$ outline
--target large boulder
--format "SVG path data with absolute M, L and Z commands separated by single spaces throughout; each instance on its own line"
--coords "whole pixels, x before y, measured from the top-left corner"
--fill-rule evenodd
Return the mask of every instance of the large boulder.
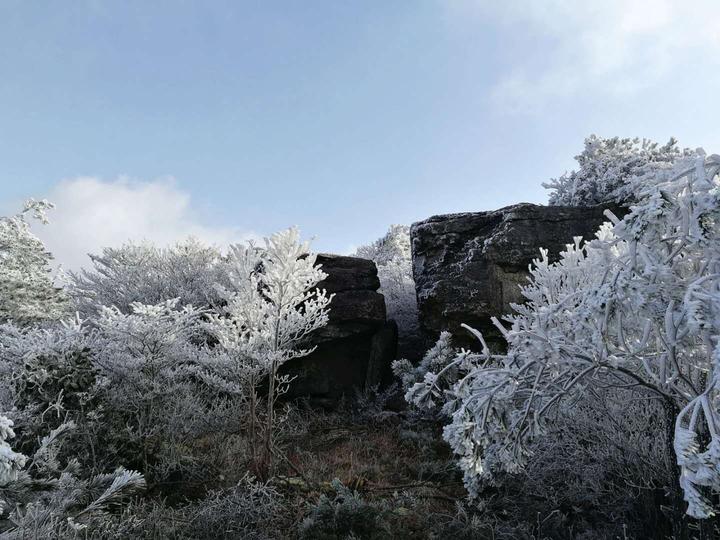
M 490 347 L 500 351 L 504 346 L 501 335 L 491 322 L 491 316 L 499 317 L 512 311 L 509 304 L 523 302 L 519 287 L 527 282 L 528 268 L 534 258 L 538 257 L 540 247 L 548 249 L 551 259 L 557 258 L 561 250 L 577 235 L 589 240 L 606 219 L 603 214 L 606 207 L 574 207 L 542 206 L 524 203 L 492 211 L 434 216 L 411 226 L 413 270 L 417 294 L 421 329 L 427 345 L 435 341 L 442 330 L 448 330 L 454 334 L 456 345 L 477 349 L 478 341 L 459 325 L 465 323 L 482 331 Z M 613 208 L 616 213 L 623 214 L 619 208 Z
M 328 325 L 312 334 L 309 344 L 318 347 L 311 355 L 289 362 L 283 372 L 297 377 L 291 384 L 289 397 L 307 397 L 317 404 L 333 405 L 343 395 L 351 396 L 355 390 L 370 386 L 386 384 L 391 376 L 390 365 L 396 354 L 397 342 L 397 329 L 394 323 L 386 321 L 386 307 L 383 295 L 377 292 L 380 284 L 374 262 L 361 258 L 324 254 L 319 254 L 317 260 L 328 277 L 318 286 L 335 295 L 330 305 Z

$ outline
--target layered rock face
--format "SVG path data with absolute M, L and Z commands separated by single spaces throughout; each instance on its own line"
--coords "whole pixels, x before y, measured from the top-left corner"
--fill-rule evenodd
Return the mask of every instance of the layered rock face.
M 482 331 L 491 348 L 502 349 L 505 341 L 489 319 L 493 316 L 499 317 L 511 311 L 510 304 L 523 302 L 519 287 L 527 282 L 528 268 L 534 258 L 538 258 L 540 247 L 548 249 L 550 258 L 555 260 L 568 243 L 572 243 L 575 236 L 591 239 L 597 229 L 606 219 L 603 214 L 605 207 L 574 207 L 542 206 L 524 203 L 494 211 L 434 216 L 411 227 L 413 270 L 418 300 L 420 323 L 427 346 L 435 341 L 442 329 L 453 333 L 457 345 L 478 349 L 478 341 L 459 325 L 465 323 Z M 619 215 L 623 215 L 620 209 L 612 208 Z
M 332 405 L 343 395 L 351 396 L 357 387 L 387 384 L 392 378 L 390 365 L 396 354 L 397 342 L 397 328 L 393 322 L 386 321 L 386 309 L 384 296 L 377 292 L 380 285 L 375 264 L 369 260 L 354 257 L 320 254 L 317 260 L 328 277 L 318 286 L 335 295 L 330 305 L 328 325 L 312 334 L 310 345 L 317 345 L 317 349 L 309 356 L 289 362 L 283 372 L 297 377 L 290 387 L 291 397 L 308 397 L 315 403 Z

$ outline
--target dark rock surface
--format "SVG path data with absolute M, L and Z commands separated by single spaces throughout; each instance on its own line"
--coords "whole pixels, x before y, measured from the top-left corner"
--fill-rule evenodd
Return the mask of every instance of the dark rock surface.
M 527 282 L 528 267 L 539 254 L 540 247 L 548 248 L 550 259 L 557 259 L 558 255 L 577 235 L 591 240 L 600 224 L 607 220 L 602 213 L 606 207 L 574 207 L 542 206 L 524 203 L 493 211 L 435 216 L 411 226 L 413 261 L 413 272 L 416 285 L 421 329 L 427 345 L 433 344 L 442 330 L 448 330 L 455 335 L 455 344 L 478 349 L 477 340 L 459 325 L 465 323 L 482 331 L 490 346 L 500 349 L 504 344 L 499 332 L 491 323 L 490 317 L 503 315 L 511 311 L 510 304 L 523 302 L 519 287 Z M 612 208 L 619 216 L 623 210 Z
M 383 325 L 372 337 L 370 355 L 366 373 L 365 388 L 371 389 L 375 387 L 381 388 L 389 386 L 393 382 L 394 378 L 391 367 L 391 362 L 397 358 L 398 346 L 398 327 L 395 321 L 390 320 Z
M 386 322 L 386 310 L 384 296 L 377 292 L 380 285 L 375 264 L 371 261 L 361 258 L 321 254 L 317 260 L 328 277 L 318 286 L 335 295 L 330 305 L 329 324 L 312 334 L 310 345 L 316 345 L 317 349 L 310 356 L 289 362 L 284 368 L 284 372 L 297 377 L 291 385 L 289 397 L 309 397 L 314 403 L 332 405 L 343 395 L 351 397 L 356 388 L 361 389 L 367 384 L 386 384 L 391 362 L 395 357 L 397 344 L 397 329 L 393 322 Z

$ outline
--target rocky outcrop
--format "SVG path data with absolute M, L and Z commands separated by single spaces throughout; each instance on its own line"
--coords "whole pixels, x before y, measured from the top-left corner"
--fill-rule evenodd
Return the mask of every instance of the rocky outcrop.
M 291 397 L 308 397 L 315 403 L 332 405 L 343 395 L 351 396 L 357 387 L 361 389 L 366 385 L 385 384 L 391 378 L 390 363 L 395 358 L 397 343 L 397 329 L 394 323 L 386 321 L 386 307 L 383 295 L 377 292 L 380 285 L 375 264 L 369 260 L 354 257 L 320 254 L 317 260 L 328 277 L 318 286 L 335 295 L 330 305 L 329 322 L 327 326 L 313 333 L 310 344 L 318 347 L 310 356 L 289 362 L 285 368 L 285 372 L 296 377 L 291 386 Z
M 477 349 L 477 341 L 459 326 L 465 323 L 482 331 L 491 347 L 502 348 L 504 343 L 497 329 L 491 324 L 490 317 L 510 313 L 510 304 L 521 302 L 520 285 L 527 283 L 528 267 L 534 258 L 538 258 L 540 247 L 548 248 L 552 260 L 578 235 L 590 240 L 601 223 L 606 220 L 603 214 L 605 207 L 571 207 L 541 206 L 524 203 L 494 211 L 434 216 L 411 227 L 413 270 L 417 294 L 421 329 L 427 345 L 435 341 L 442 330 L 448 330 L 454 334 L 456 344 Z M 616 213 L 623 214 L 618 208 L 612 208 Z

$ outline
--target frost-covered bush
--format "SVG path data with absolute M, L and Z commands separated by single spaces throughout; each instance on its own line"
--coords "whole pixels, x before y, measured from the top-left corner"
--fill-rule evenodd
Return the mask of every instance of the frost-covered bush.
M 28 469 L 44 478 L 55 478 L 49 491 L 17 516 L 19 530 L 27 531 L 27 527 L 60 527 L 64 514 L 57 506 L 64 497 L 81 493 L 86 487 L 111 483 L 115 478 L 105 475 L 102 471 L 116 469 L 122 472 L 123 457 L 127 463 L 136 456 L 118 456 L 108 459 L 115 440 L 124 438 L 125 421 L 112 424 L 113 417 L 103 413 L 110 408 L 100 387 L 100 371 L 95 361 L 99 343 L 97 333 L 84 327 L 79 319 L 48 325 L 18 327 L 11 323 L 0 326 L 0 363 L 4 376 L 3 407 L 15 421 L 16 447 L 26 454 L 34 456 Z M 80 505 L 88 498 L 84 496 L 72 505 Z M 138 479 L 142 479 L 132 477 L 129 482 L 134 485 Z
M 382 388 L 378 385 L 373 385 L 367 386 L 361 389 L 356 388 L 354 398 L 348 407 L 350 415 L 354 422 L 379 424 L 397 417 L 399 412 L 392 410 L 391 404 L 397 399 L 398 385 L 394 383 Z
M 674 538 L 672 529 L 682 523 L 663 506 L 669 503 L 666 494 L 668 480 L 675 472 L 673 467 L 674 453 L 665 443 L 666 420 L 662 404 L 646 395 L 631 390 L 595 388 L 593 394 L 588 395 L 571 409 L 557 410 L 547 423 L 547 433 L 531 443 L 527 464 L 520 474 L 496 474 L 494 485 L 486 490 L 474 502 L 476 520 L 492 526 L 494 538 L 551 538 L 560 540 L 622 538 Z
M 195 360 L 197 346 L 193 343 L 204 336 L 201 324 L 202 311 L 190 306 L 178 308 L 176 299 L 153 305 L 131 304 L 131 313 L 125 314 L 116 307 L 101 307 L 99 316 L 94 322 L 97 328 L 94 363 L 98 370 L 97 392 L 101 394 L 104 405 L 104 423 L 117 429 L 116 433 L 108 433 L 108 442 L 117 452 L 122 462 L 134 456 L 137 465 L 146 473 L 154 470 L 156 478 L 167 452 L 172 452 L 174 442 L 188 436 L 188 431 L 171 429 L 175 419 L 186 423 L 190 417 L 184 415 L 187 411 L 183 404 L 193 404 L 194 385 L 189 367 Z
M 65 439 L 59 461 L 77 458 L 85 473 L 104 471 L 122 465 L 129 465 L 146 473 L 154 485 L 173 479 L 202 485 L 218 477 L 218 472 L 208 473 L 208 465 L 231 451 L 237 459 L 237 437 L 246 409 L 241 399 L 218 390 L 197 377 L 207 349 L 201 311 L 188 306 L 178 310 L 174 300 L 153 306 L 133 305 L 133 313 L 127 315 L 114 308 L 101 309 L 99 318 L 89 324 L 76 320 L 41 327 L 31 326 L 0 325 L 0 368 L 7 384 L 0 386 L 0 403 L 16 423 L 16 448 L 26 453 L 34 451 L 44 434 L 70 420 L 76 426 Z M 223 443 L 209 445 L 203 440 L 223 433 Z
M 14 508 L 0 523 L 3 530 L 2 537 L 10 540 L 32 538 L 99 538 L 98 532 L 104 530 L 109 514 L 124 504 L 132 497 L 144 491 L 145 484 L 141 474 L 120 468 L 112 473 L 93 476 L 88 479 L 81 479 L 69 470 L 62 472 L 58 477 L 49 479 L 33 479 L 27 478 L 16 482 L 4 491 L 16 490 L 15 495 L 24 494 L 22 504 L 13 496 Z
M 693 152 L 687 149 L 680 149 L 675 138 L 663 145 L 647 140 L 614 137 L 606 139 L 592 135 L 585 139 L 583 152 L 575 158 L 579 165 L 578 169 L 542 185 L 550 191 L 549 204 L 564 206 L 590 206 L 603 203 L 611 203 L 626 204 L 634 201 L 636 196 L 631 185 L 634 178 L 654 170 L 670 168 L 678 159 L 691 156 Z
M 454 505 L 451 498 L 430 491 L 398 489 L 386 497 L 378 498 L 367 492 L 360 493 L 334 478 L 330 486 L 332 491 L 321 495 L 317 501 L 308 505 L 308 512 L 299 527 L 299 538 L 308 540 L 363 539 L 373 540 L 429 538 L 450 538 L 460 540 L 468 540 L 482 538 L 492 538 L 492 527 L 476 519 L 476 514 L 458 501 Z
M 0 323 L 11 321 L 21 324 L 59 319 L 67 313 L 67 301 L 61 290 L 54 286 L 50 273 L 51 254 L 47 252 L 43 244 L 31 231 L 26 216 L 30 214 L 44 225 L 47 221 L 46 212 L 54 206 L 46 201 L 35 201 L 30 199 L 19 214 L 11 217 L 0 217 Z
M 720 324 L 720 156 L 709 156 L 698 150 L 697 156 L 680 160 L 671 168 L 656 169 L 630 182 L 639 200 L 622 221 L 609 214 L 615 225 L 605 224 L 591 243 L 569 245 L 557 263 L 550 264 L 545 250 L 531 268 L 531 283 L 522 289 L 527 303 L 514 307 L 516 313 L 507 317 L 510 329 L 495 320 L 508 342 L 508 355 L 473 354 L 464 352 L 446 366 L 460 371 L 457 381 L 449 391 L 446 409 L 453 416 L 443 435 L 459 457 L 469 494 L 476 496 L 484 481 L 493 481 L 500 472 L 516 473 L 526 467 L 532 443 L 546 436 L 552 414 L 562 414 L 598 387 L 637 389 L 650 393 L 676 421 L 672 438 L 688 515 L 702 519 L 716 514 L 710 496 L 720 490 L 720 446 L 718 398 L 718 334 Z M 417 401 L 436 391 L 438 372 L 429 374 L 411 393 Z
M 270 484 L 258 482 L 249 477 L 244 477 L 235 487 L 211 492 L 201 500 L 183 508 L 183 515 L 192 515 L 189 527 L 185 528 L 182 534 L 187 538 L 205 538 L 209 539 L 224 538 L 264 539 L 269 537 L 272 531 L 277 531 L 280 511 L 282 507 L 282 496 Z
M 97 397 L 95 392 L 96 372 L 92 359 L 92 336 L 83 328 L 79 319 L 47 324 L 40 327 L 32 325 L 19 327 L 11 323 L 0 325 L 0 371 L 6 379 L 0 390 L 0 407 L 9 412 L 16 423 L 19 434 L 17 445 L 23 452 L 34 452 L 43 435 L 66 422 L 73 422 L 77 427 L 73 432 L 74 437 L 79 437 L 96 418 Z M 88 457 L 80 446 L 66 443 L 63 447 L 71 455 L 85 462 Z
M 13 439 L 15 435 L 13 428 L 14 423 L 8 418 L 4 416 L 0 416 L 0 486 L 4 486 L 18 479 L 19 472 L 23 469 L 27 460 L 27 456 L 13 451 L 8 442 L 9 439 Z
M 116 508 L 130 497 L 144 490 L 145 484 L 142 474 L 120 468 L 111 473 L 82 478 L 78 462 L 73 460 L 63 464 L 56 460 L 66 436 L 76 428 L 72 422 L 62 424 L 43 437 L 35 453 L 30 457 L 13 451 L 7 441 L 14 438 L 13 422 L 0 414 L 0 536 L 9 539 L 87 537 L 97 527 L 103 525 L 106 512 Z
M 533 441 L 527 464 L 522 474 L 505 481 L 510 484 L 508 504 L 501 507 L 523 514 L 530 523 L 536 522 L 537 513 L 549 514 L 555 510 L 567 538 L 574 538 L 570 531 L 584 532 L 588 538 L 626 537 L 631 538 L 654 537 L 671 537 L 676 516 L 663 513 L 662 505 L 670 502 L 666 497 L 668 482 L 676 472 L 674 468 L 674 455 L 666 440 L 668 428 L 672 431 L 673 418 L 668 418 L 661 402 L 647 392 L 623 389 L 596 389 L 571 409 L 559 409 L 548 423 L 548 434 Z M 548 537 L 561 537 L 549 532 L 549 523 L 543 527 Z
M 319 501 L 310 507 L 310 513 L 301 524 L 300 533 L 301 538 L 318 540 L 342 538 L 381 538 L 388 534 L 383 527 L 382 514 L 387 511 L 372 504 L 365 500 L 355 491 L 342 484 L 338 479 L 334 479 L 331 486 L 335 492 L 333 496 L 321 495 Z
M 416 366 L 406 359 L 393 361 L 392 368 L 394 375 L 399 378 L 407 401 L 421 408 L 432 409 L 439 403 L 444 403 L 447 399 L 447 392 L 457 380 L 459 369 L 453 361 L 460 352 L 452 346 L 452 338 L 450 332 L 442 331 L 435 345 L 427 351 L 420 363 Z M 417 384 L 423 382 L 428 384 Z
M 355 256 L 373 260 L 376 264 L 381 285 L 380 291 L 385 297 L 388 318 L 395 320 L 398 325 L 400 352 L 414 353 L 414 343 L 420 340 L 420 335 L 417 300 L 412 268 L 411 245 L 409 227 L 402 225 L 391 225 L 386 235 L 370 244 L 357 249 Z
M 201 498 L 172 505 L 163 500 L 138 500 L 127 506 L 125 510 L 106 521 L 98 538 L 124 540 L 128 538 L 139 539 L 152 539 L 165 538 L 195 540 L 241 539 L 262 540 L 284 537 L 280 530 L 289 525 L 282 514 L 285 502 L 282 495 L 269 484 L 256 481 L 251 477 L 245 476 L 234 486 L 224 489 L 212 490 Z
M 162 248 L 149 244 L 126 244 L 119 248 L 108 247 L 99 255 L 90 255 L 93 269 L 69 273 L 68 290 L 83 317 L 96 316 L 101 306 L 114 306 L 124 313 L 130 313 L 132 303 L 152 305 L 177 298 L 179 306 L 192 305 L 198 307 L 214 306 L 220 301 L 215 283 L 226 285 L 222 256 L 219 250 L 191 238 L 168 248 Z

